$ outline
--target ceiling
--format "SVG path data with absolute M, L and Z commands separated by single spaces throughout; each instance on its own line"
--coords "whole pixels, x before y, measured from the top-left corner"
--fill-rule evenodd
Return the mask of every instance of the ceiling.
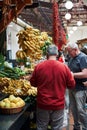
M 35 27 L 41 30 L 41 31 L 45 30 L 44 31 L 50 32 L 52 31 L 53 23 L 53 0 L 33 0 L 33 4 L 31 5 L 27 5 L 18 16 L 21 19 L 27 23 L 34 26 Z M 81 20 L 83 22 L 83 26 L 87 26 L 87 0 L 70 0 L 72 1 L 74 5 L 72 9 L 68 10 L 65 7 L 65 2 L 68 0 L 56 0 L 57 4 L 58 2 L 59 15 L 61 22 L 64 28 L 68 26 L 76 26 L 77 21 Z M 71 13 L 71 18 L 70 20 L 66 20 L 65 18 L 65 14 L 68 12 Z

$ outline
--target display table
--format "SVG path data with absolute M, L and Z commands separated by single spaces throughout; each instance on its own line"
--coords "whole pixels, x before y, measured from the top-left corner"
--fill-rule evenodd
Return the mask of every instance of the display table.
M 25 125 L 24 124 L 29 117 L 29 113 L 28 115 L 29 112 L 27 110 L 29 106 L 29 104 L 26 104 L 22 111 L 16 114 L 9 115 L 5 115 L 0 113 L 0 130 L 21 130 L 19 129 L 23 126 L 21 125 Z

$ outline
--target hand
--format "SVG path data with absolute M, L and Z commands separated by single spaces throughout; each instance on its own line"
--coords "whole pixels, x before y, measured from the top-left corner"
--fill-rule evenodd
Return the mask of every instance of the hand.
M 84 86 L 86 86 L 87 88 L 87 81 L 83 82 Z
M 32 75 L 27 75 L 25 76 L 24 77 L 25 80 L 30 80 L 31 76 Z
M 72 76 L 74 77 L 74 73 L 71 71 Z

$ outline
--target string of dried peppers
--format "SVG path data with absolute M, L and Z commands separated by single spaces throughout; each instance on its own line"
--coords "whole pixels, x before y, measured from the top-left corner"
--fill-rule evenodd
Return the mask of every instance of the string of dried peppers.
M 62 50 L 61 49 L 64 44 L 66 44 L 67 40 L 66 39 L 66 35 L 64 30 L 61 24 L 60 17 L 59 18 L 58 6 L 57 2 L 54 1 L 53 4 L 53 39 L 54 45 L 55 43 L 58 47 L 58 50 Z

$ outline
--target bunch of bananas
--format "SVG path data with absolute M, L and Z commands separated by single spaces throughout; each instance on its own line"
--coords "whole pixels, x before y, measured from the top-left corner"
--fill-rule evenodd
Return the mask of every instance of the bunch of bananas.
M 22 50 L 18 50 L 16 53 L 17 58 L 20 59 L 25 59 L 27 57 L 25 52 Z
M 9 78 L 6 78 L 0 77 L 0 91 L 2 91 L 4 87 L 4 86 L 8 86 L 9 84 Z
M 2 92 L 12 94 L 18 96 L 16 95 L 21 96 L 29 95 L 27 94 L 28 90 L 32 87 L 31 86 L 29 81 L 24 79 L 23 81 L 23 79 L 17 80 L 9 79 L 8 81 L 8 85 L 3 87 L 3 88 Z
M 28 91 L 29 92 L 27 92 L 29 96 L 32 95 L 32 96 L 36 96 L 37 94 L 37 88 L 32 86 L 31 87 Z
M 18 50 L 17 54 L 16 52 L 16 57 L 22 59 L 26 57 L 30 57 L 30 59 L 34 59 L 37 60 L 41 59 L 42 55 L 43 51 L 42 53 L 41 47 L 43 47 L 45 43 L 45 40 L 46 42 L 49 38 L 48 34 L 45 32 L 40 32 L 40 30 L 36 29 L 34 29 L 33 27 L 29 27 L 24 30 L 19 31 L 18 35 L 17 33 L 18 39 L 19 48 L 23 50 L 21 51 Z

